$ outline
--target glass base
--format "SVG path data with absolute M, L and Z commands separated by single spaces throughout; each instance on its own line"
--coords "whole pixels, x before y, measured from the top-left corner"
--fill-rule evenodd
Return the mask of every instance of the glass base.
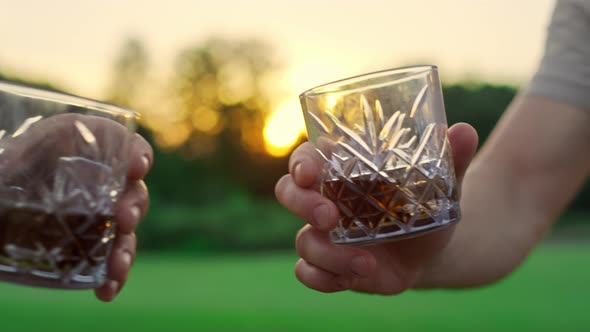
M 58 279 L 50 279 L 29 275 L 13 275 L 0 272 L 0 281 L 8 282 L 27 286 L 59 289 L 82 290 L 100 288 L 106 280 L 105 278 L 83 281 L 79 280 L 77 281 L 72 280 L 66 283 Z
M 385 242 L 392 242 L 417 237 L 440 230 L 444 229 L 459 222 L 461 217 L 459 208 L 450 210 L 447 218 L 421 226 L 407 226 L 403 227 L 395 226 L 395 231 L 391 232 L 384 230 L 380 231 L 368 232 L 359 228 L 355 233 L 349 229 L 344 231 L 341 227 L 335 229 L 330 232 L 331 240 L 333 244 L 341 246 L 364 246 L 377 244 L 381 244 Z
M 6 265 L 0 265 L 0 281 L 8 282 L 27 286 L 48 288 L 57 289 L 65 289 L 78 290 L 93 289 L 101 287 L 106 282 L 105 273 L 101 273 L 97 275 L 88 276 L 78 275 L 66 278 L 57 274 L 39 271 L 14 271 L 14 268 Z

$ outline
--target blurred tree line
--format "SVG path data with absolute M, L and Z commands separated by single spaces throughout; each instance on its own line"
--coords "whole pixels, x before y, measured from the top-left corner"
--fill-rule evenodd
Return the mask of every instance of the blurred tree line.
M 274 183 L 286 170 L 287 158 L 273 158 L 265 152 L 262 134 L 266 119 L 272 110 L 273 87 L 267 83 L 278 66 L 271 56 L 271 50 L 267 45 L 255 40 L 232 41 L 214 38 L 179 51 L 170 75 L 164 82 L 149 82 L 149 56 L 140 42 L 132 39 L 124 44 L 115 63 L 108 100 L 139 110 L 143 115 L 141 133 L 155 146 L 154 166 L 147 179 L 151 195 L 150 213 L 139 231 L 142 247 L 150 249 L 198 248 L 202 251 L 212 250 L 261 249 L 288 247 L 300 223 L 277 205 L 272 195 Z
M 291 248 L 294 236 L 302 222 L 279 206 L 273 196 L 274 182 L 287 171 L 288 157 L 272 157 L 264 151 L 262 133 L 265 120 L 272 111 L 272 96 L 281 92 L 273 89 L 272 75 L 279 67 L 268 45 L 255 40 L 228 40 L 214 38 L 186 48 L 178 54 L 171 75 L 163 82 L 151 82 L 149 53 L 138 39 L 130 39 L 124 44 L 115 60 L 111 84 L 107 92 L 107 100 L 139 110 L 143 115 L 139 132 L 151 142 L 155 151 L 154 166 L 146 180 L 150 189 L 151 199 L 150 212 L 138 231 L 140 248 L 154 250 L 185 250 L 199 252 L 234 250 L 261 250 Z M 443 86 L 448 123 L 467 122 L 474 126 L 480 135 L 480 145 L 485 140 L 517 91 L 516 87 L 470 82 Z M 586 185 L 570 209 L 590 213 L 590 186 Z M 18 81 L 52 89 L 57 89 L 48 83 L 30 82 L 0 75 L 0 79 Z

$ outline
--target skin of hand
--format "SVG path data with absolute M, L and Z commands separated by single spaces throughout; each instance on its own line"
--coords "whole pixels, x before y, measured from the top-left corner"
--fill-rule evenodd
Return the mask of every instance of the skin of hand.
M 414 286 L 425 266 L 446 246 L 454 231 L 453 227 L 417 238 L 363 247 L 345 247 L 333 245 L 329 240 L 328 231 L 337 225 L 338 214 L 336 206 L 317 191 L 317 180 L 322 168 L 323 162 L 311 144 L 307 142 L 298 147 L 293 153 L 290 160 L 290 174 L 284 176 L 276 183 L 275 194 L 280 203 L 310 224 L 301 229 L 296 238 L 296 250 L 301 258 L 297 263 L 295 269 L 296 277 L 308 287 L 324 292 L 335 292 L 349 289 L 362 292 L 381 294 L 396 294 Z M 459 123 L 449 129 L 449 139 L 452 147 L 455 170 L 459 188 L 466 170 L 476 150 L 478 139 L 476 131 L 467 124 Z
M 416 287 L 423 288 L 461 288 L 488 285 L 500 280 L 520 266 L 537 244 L 541 241 L 581 188 L 590 174 L 590 112 L 578 109 L 566 103 L 541 96 L 522 94 L 515 98 L 468 169 L 463 182 L 462 218 L 448 246 L 426 268 Z
M 317 179 L 323 164 L 309 143 L 303 143 L 291 156 L 289 173 L 278 181 L 275 190 L 276 197 L 283 206 L 309 223 L 301 229 L 296 238 L 296 250 L 301 258 L 295 266 L 296 277 L 308 287 L 324 292 L 348 290 L 379 294 L 397 294 L 411 288 L 462 288 L 486 285 L 500 280 L 520 265 L 575 196 L 590 173 L 590 114 L 558 101 L 538 96 L 519 95 L 512 103 L 470 166 L 477 144 L 477 135 L 473 128 L 465 124 L 457 124 L 449 129 L 456 174 L 461 190 L 462 220 L 453 227 L 417 238 L 366 247 L 339 247 L 330 243 L 327 232 L 337 225 L 338 213 L 335 205 L 318 192 Z
M 5 178 L 31 186 L 30 192 L 39 191 L 34 188 L 44 181 L 52 181 L 58 156 L 67 155 L 73 151 L 82 151 L 75 146 L 80 142 L 79 136 L 76 140 L 74 135 L 80 135 L 78 127 L 82 124 L 91 133 L 98 147 L 98 158 L 102 158 L 100 149 L 109 150 L 103 154 L 123 152 L 112 152 L 121 146 L 120 142 L 131 137 L 127 169 L 127 179 L 125 188 L 115 204 L 115 219 L 117 226 L 116 236 L 108 262 L 107 281 L 99 288 L 95 289 L 95 295 L 99 300 L 107 302 L 112 301 L 122 289 L 125 284 L 136 253 L 136 241 L 135 229 L 146 214 L 149 203 L 149 196 L 147 187 L 143 180 L 150 170 L 153 160 L 153 150 L 149 143 L 137 133 L 131 136 L 125 127 L 116 122 L 93 116 L 74 114 L 60 114 L 37 121 L 21 134 L 5 138 L 1 141 L 0 169 Z M 88 144 L 83 151 L 89 151 L 92 147 Z M 28 178 L 25 182 L 22 178 Z
M 149 196 L 148 189 L 143 179 L 148 174 L 153 162 L 153 150 L 149 143 L 139 134 L 135 134 L 130 155 L 130 160 L 127 177 L 127 184 L 124 192 L 118 201 L 116 211 L 117 233 L 109 261 L 108 279 L 103 286 L 95 290 L 95 295 L 99 300 L 107 302 L 112 301 L 120 292 L 127 280 L 128 274 L 135 258 L 137 242 L 135 230 L 138 225 L 145 216 L 149 205 Z

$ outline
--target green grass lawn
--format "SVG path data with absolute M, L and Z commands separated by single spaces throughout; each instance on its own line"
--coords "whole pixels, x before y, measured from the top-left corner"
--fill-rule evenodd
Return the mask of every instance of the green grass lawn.
M 411 292 L 395 297 L 372 296 L 351 293 L 325 294 L 314 292 L 299 284 L 292 274 L 294 256 L 282 254 L 253 256 L 181 257 L 171 255 L 153 256 L 145 255 L 138 260 L 125 290 L 115 302 L 109 304 L 99 303 L 88 291 L 61 291 L 37 289 L 0 283 L 0 332 L 36 331 L 85 332 L 98 331 L 258 331 L 461 331 L 590 331 L 590 245 L 546 245 L 535 252 L 521 269 L 503 282 L 488 288 L 468 291 L 433 291 Z

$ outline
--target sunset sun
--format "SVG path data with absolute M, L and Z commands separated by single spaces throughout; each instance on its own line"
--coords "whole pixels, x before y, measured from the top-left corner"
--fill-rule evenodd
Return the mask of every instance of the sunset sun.
M 299 104 L 296 99 L 286 101 L 279 105 L 276 110 L 267 118 L 263 132 L 265 149 L 270 155 L 277 157 L 281 157 L 288 154 L 301 136 L 305 134 L 305 128 Z

